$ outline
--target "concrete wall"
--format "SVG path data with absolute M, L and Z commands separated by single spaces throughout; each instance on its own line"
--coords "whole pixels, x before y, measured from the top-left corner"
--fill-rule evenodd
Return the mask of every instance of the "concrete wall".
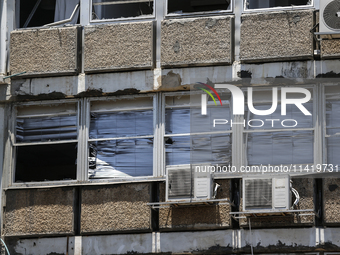
M 298 214 L 290 214 L 285 216 L 279 215 L 266 216 L 260 217 L 250 217 L 251 223 L 251 227 L 257 228 L 280 227 L 306 226 L 310 226 L 314 225 L 314 216 L 301 216 Z M 298 191 L 300 198 L 298 205 L 294 208 L 295 210 L 314 209 L 314 178 L 293 178 L 293 187 Z M 248 227 L 248 221 L 244 219 L 240 219 L 240 225 L 244 227 Z M 295 197 L 292 195 L 292 204 L 295 200 Z M 242 211 L 242 200 L 240 206 L 240 211 Z M 309 212 L 303 212 L 306 213 L 311 213 Z
M 224 63 L 231 64 L 233 59 L 233 16 L 229 16 L 205 18 L 168 20 L 162 21 L 161 30 L 161 63 L 162 67 L 179 66 L 206 65 L 213 64 L 222 64 Z
M 305 10 L 302 11 L 263 12 L 252 14 L 243 14 L 241 18 L 240 60 L 244 62 L 259 62 L 300 59 L 311 59 L 313 56 L 313 37 L 309 30 L 313 27 L 313 10 Z
M 334 39 L 330 40 L 322 40 L 321 43 L 321 56 L 323 59 L 332 58 L 340 58 L 340 39 Z
M 303 228 L 297 229 L 281 228 L 279 232 L 277 229 L 230 230 L 205 231 L 183 232 L 158 232 L 138 234 L 122 235 L 105 235 L 66 237 L 30 239 L 6 239 L 11 254 L 58 255 L 64 254 L 73 255 L 114 254 L 222 254 L 251 254 L 251 247 L 252 245 L 254 254 L 276 254 L 299 255 L 308 254 L 321 255 L 327 252 L 339 252 L 340 248 L 340 228 Z
M 110 232 L 130 230 L 149 230 L 151 227 L 151 210 L 147 203 L 151 201 L 150 183 L 141 183 L 139 184 L 120 184 L 101 187 L 83 187 L 81 197 L 81 233 L 102 232 Z
M 85 72 L 102 72 L 106 71 L 130 69 L 150 69 L 153 65 L 153 22 L 140 22 L 138 23 L 130 23 L 90 26 L 85 26 L 85 34 L 84 43 L 85 47 L 84 52 L 85 56 L 84 63 Z
M 166 229 L 170 230 L 181 229 L 212 229 L 224 227 L 230 227 L 230 204 L 224 204 L 222 205 L 211 205 L 183 206 L 168 208 L 163 208 L 159 209 L 159 225 L 160 229 Z M 221 185 L 220 189 L 216 198 L 217 199 L 221 199 L 230 198 L 230 180 L 215 180 L 215 182 Z M 165 184 L 160 184 L 160 202 L 165 201 Z
M 324 179 L 323 180 L 323 206 L 324 222 L 331 225 L 334 224 L 340 225 L 340 179 L 338 178 L 326 178 Z
M 26 72 L 24 75 L 36 76 L 47 75 L 55 75 L 76 74 L 78 71 L 78 46 L 79 34 L 78 36 L 79 27 L 73 26 L 74 27 L 60 28 L 56 28 L 20 30 L 11 32 L 10 45 L 10 68 L 11 74 Z
M 3 231 L 6 236 L 15 236 L 55 234 L 73 234 L 73 200 L 74 192 L 73 188 L 54 188 L 52 189 L 37 189 L 15 190 L 6 190 L 6 205 L 4 211 L 4 227 Z

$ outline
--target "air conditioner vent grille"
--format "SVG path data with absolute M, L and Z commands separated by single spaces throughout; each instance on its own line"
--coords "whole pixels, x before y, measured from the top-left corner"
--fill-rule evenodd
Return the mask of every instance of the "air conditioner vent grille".
M 192 196 L 192 182 L 191 169 L 189 168 L 187 169 L 168 169 L 168 197 L 171 198 L 187 198 Z
M 261 209 L 272 208 L 272 179 L 249 179 L 245 180 L 245 209 L 252 209 L 257 208 Z
M 325 7 L 323 14 L 323 18 L 325 23 L 329 28 L 334 29 L 340 29 L 340 0 L 335 0 L 331 2 Z

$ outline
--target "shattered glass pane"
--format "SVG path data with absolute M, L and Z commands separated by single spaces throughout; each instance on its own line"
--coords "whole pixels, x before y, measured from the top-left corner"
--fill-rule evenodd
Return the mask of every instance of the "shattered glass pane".
M 90 179 L 95 178 L 131 177 L 136 176 L 153 176 L 153 138 L 148 139 L 129 139 L 105 141 L 89 142 L 89 172 L 88 174 Z
M 314 136 L 313 131 L 284 131 L 282 132 L 264 132 L 248 133 L 244 135 L 247 148 L 247 155 L 248 165 L 254 165 L 269 164 L 273 165 L 288 164 L 311 164 L 314 162 L 313 157 L 313 146 Z
M 180 14 L 184 13 L 203 12 L 216 11 L 229 10 L 230 8 L 230 0 L 168 0 L 168 13 Z
M 175 165 L 203 163 L 220 164 L 229 164 L 231 161 L 231 134 L 220 134 L 218 135 L 203 135 L 185 136 L 169 137 L 165 138 L 166 160 L 166 165 Z
M 92 3 L 93 6 L 92 11 L 92 19 L 96 20 L 105 19 L 129 18 L 134 17 L 138 17 L 149 16 L 153 14 L 153 0 L 129 0 L 124 2 L 120 0 L 93 0 Z
M 148 135 L 153 135 L 153 114 L 152 110 L 145 110 L 143 111 L 127 111 L 104 113 L 91 113 L 90 132 L 90 139 L 104 138 L 125 137 L 143 136 Z
M 76 179 L 77 161 L 77 143 L 64 143 L 62 144 L 48 144 L 40 145 L 18 146 L 16 148 L 16 161 L 15 182 L 49 181 L 62 180 L 67 180 Z
M 21 118 L 17 118 L 16 125 L 16 142 L 20 143 L 29 142 L 34 142 L 55 141 L 77 139 L 77 119 L 76 115 L 70 115 L 66 116 L 49 116 L 43 117 Z

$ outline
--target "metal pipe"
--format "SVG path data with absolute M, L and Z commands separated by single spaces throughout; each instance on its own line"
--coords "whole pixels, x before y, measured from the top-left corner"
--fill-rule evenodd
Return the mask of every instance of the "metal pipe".
M 53 26 L 62 24 L 67 23 L 71 21 L 72 21 L 73 18 L 79 6 L 79 4 L 77 4 L 69 19 L 62 20 L 57 22 L 47 24 L 42 27 L 51 26 Z
M 3 80 L 7 79 L 8 78 L 9 78 L 20 75 L 26 73 L 26 71 L 19 73 L 8 76 L 3 77 Z

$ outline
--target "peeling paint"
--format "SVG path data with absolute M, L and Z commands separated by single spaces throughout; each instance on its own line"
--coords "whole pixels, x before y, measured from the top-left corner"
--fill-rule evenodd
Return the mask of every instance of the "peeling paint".
M 336 73 L 332 71 L 329 72 L 320 74 L 319 74 L 315 77 L 317 78 L 340 78 L 340 73 Z

